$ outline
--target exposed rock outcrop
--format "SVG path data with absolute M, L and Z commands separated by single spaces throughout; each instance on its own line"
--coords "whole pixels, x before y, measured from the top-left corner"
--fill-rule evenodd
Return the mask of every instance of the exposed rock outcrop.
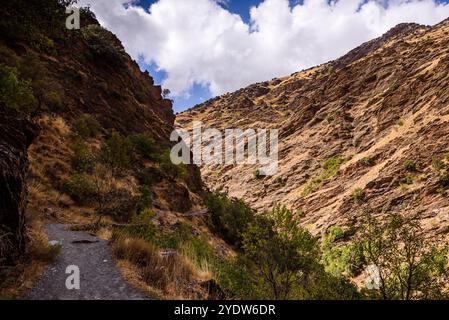
M 24 250 L 24 225 L 25 221 L 24 216 L 26 204 L 26 173 L 28 164 L 27 155 L 27 149 L 31 143 L 33 138 L 36 134 L 36 127 L 13 110 L 7 108 L 0 104 L 0 261 L 3 259 L 9 260 Z

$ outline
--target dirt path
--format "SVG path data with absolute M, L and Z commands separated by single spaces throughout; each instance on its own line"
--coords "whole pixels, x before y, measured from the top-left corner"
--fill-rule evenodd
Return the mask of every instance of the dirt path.
M 52 224 L 45 227 L 50 241 L 58 241 L 61 245 L 61 251 L 55 264 L 47 269 L 41 279 L 32 290 L 27 299 L 34 300 L 141 300 L 148 299 L 145 295 L 139 292 L 126 282 L 123 278 L 113 259 L 109 248 L 107 242 L 85 232 L 78 232 L 66 230 L 64 225 L 56 224 Z M 66 268 L 73 265 L 78 266 L 80 273 L 80 289 L 69 290 L 66 286 L 66 279 L 71 275 L 66 273 Z

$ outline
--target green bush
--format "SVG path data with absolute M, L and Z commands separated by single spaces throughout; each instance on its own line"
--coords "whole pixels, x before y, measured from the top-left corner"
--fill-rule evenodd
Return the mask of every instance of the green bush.
M 95 58 L 98 63 L 113 67 L 123 67 L 125 63 L 126 54 L 124 50 L 117 42 L 113 34 L 108 31 L 100 26 L 96 25 L 89 25 L 81 29 L 83 37 L 89 45 L 91 51 Z
M 106 142 L 103 146 L 101 152 L 101 157 L 105 164 L 107 165 L 116 172 L 123 169 L 128 169 L 131 164 L 131 153 L 132 147 L 128 139 L 124 138 L 123 136 L 116 132 L 114 132 L 110 138 Z
M 358 202 L 362 202 L 366 199 L 365 198 L 366 195 L 364 190 L 360 188 L 356 188 L 353 192 L 352 196 L 355 202 L 360 203 Z
M 75 139 L 72 144 L 73 156 L 71 160 L 72 168 L 79 173 L 84 172 L 89 172 L 94 168 L 95 158 L 87 144 L 83 140 L 79 139 Z
M 84 173 L 80 173 L 74 175 L 67 181 L 62 185 L 62 192 L 68 195 L 75 201 L 80 204 L 85 204 L 91 201 L 96 194 L 95 187 L 90 176 Z
M 411 160 L 406 160 L 404 163 L 404 167 L 407 171 L 412 172 L 416 172 L 417 170 L 417 165 L 415 161 Z
M 139 200 L 137 206 L 138 213 L 139 213 L 149 208 L 151 208 L 153 201 L 153 194 L 151 190 L 148 186 L 141 186 L 139 192 L 140 190 L 140 195 Z
M 158 149 L 155 141 L 151 135 L 146 133 L 139 133 L 141 134 L 136 134 L 129 136 L 129 140 L 135 151 L 139 153 L 143 156 L 149 159 L 157 159 L 157 155 Z
M 170 154 L 170 149 L 169 149 L 160 155 L 159 160 L 159 164 L 162 172 L 169 178 L 174 180 L 179 179 L 185 179 L 188 175 L 188 171 L 186 165 L 182 164 L 176 165 L 171 161 Z
M 436 171 L 440 171 L 444 169 L 445 169 L 446 165 L 445 164 L 442 160 L 436 159 L 435 158 L 432 162 L 432 168 Z
M 230 298 L 249 299 L 258 299 L 261 295 L 257 291 L 257 285 L 255 284 L 254 277 L 248 266 L 249 263 L 240 256 L 238 256 L 234 259 L 227 260 L 218 262 L 218 269 L 215 274 L 219 285 L 233 296 Z
M 101 129 L 101 126 L 99 122 L 91 115 L 87 114 L 83 114 L 75 118 L 73 122 L 73 128 L 76 134 L 85 139 L 94 137 L 98 135 Z
M 157 235 L 157 229 L 152 219 L 155 217 L 155 213 L 148 209 L 147 209 L 134 216 L 130 224 L 127 226 L 125 231 L 131 236 L 140 238 L 148 242 L 154 243 Z
M 375 164 L 375 160 L 371 157 L 366 157 L 362 159 L 361 162 L 363 165 L 369 167 L 374 165 Z
M 344 164 L 347 160 L 340 157 L 332 157 L 324 162 L 323 166 L 323 170 L 319 176 L 314 178 L 307 183 L 303 191 L 303 195 L 305 196 L 309 195 L 317 190 L 326 180 L 331 178 L 337 173 L 343 163 Z
M 209 193 L 206 198 L 205 203 L 209 211 L 209 224 L 213 230 L 229 243 L 239 246 L 242 244 L 243 236 L 249 224 L 254 221 L 254 213 L 252 209 L 241 200 L 228 198 L 227 195 L 219 193 Z
M 18 111 L 32 111 L 36 107 L 37 103 L 32 90 L 31 85 L 29 81 L 24 81 L 20 80 L 17 69 L 0 64 L 0 102 L 4 103 L 8 107 L 14 109 Z

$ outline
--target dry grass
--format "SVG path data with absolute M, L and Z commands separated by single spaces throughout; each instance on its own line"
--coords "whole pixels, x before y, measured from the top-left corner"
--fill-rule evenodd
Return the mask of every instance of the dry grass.
M 13 266 L 0 268 L 0 299 L 16 299 L 23 298 L 38 280 L 45 270 L 48 265 L 54 262 L 61 248 L 57 247 L 52 247 L 48 245 L 48 239 L 39 224 L 35 224 L 27 228 L 26 232 L 27 244 L 27 249 L 25 255 Z
M 204 294 L 198 287 L 198 283 L 204 275 L 197 268 L 194 263 L 184 257 L 177 254 L 163 255 L 161 251 L 156 246 L 141 239 L 125 237 L 119 237 L 113 240 L 112 247 L 113 253 L 120 262 L 119 265 L 121 266 L 126 278 L 139 288 L 150 287 L 145 290 L 161 294 L 156 295 L 165 299 L 195 299 L 204 298 Z

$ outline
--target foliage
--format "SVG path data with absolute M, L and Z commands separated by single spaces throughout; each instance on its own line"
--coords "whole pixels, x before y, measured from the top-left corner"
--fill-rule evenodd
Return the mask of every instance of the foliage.
M 0 102 L 5 104 L 8 107 L 20 111 L 32 111 L 36 106 L 37 102 L 34 96 L 32 91 L 30 82 L 21 80 L 19 78 L 18 72 L 16 68 L 10 67 L 0 64 Z
M 355 202 L 359 203 L 364 201 L 366 195 L 364 190 L 360 188 L 356 188 L 353 192 L 352 197 Z
M 217 193 L 209 193 L 206 198 L 205 203 L 210 213 L 209 220 L 209 224 L 215 232 L 216 232 L 229 243 L 239 246 L 242 244 L 243 236 L 247 229 L 248 224 L 254 221 L 254 213 L 252 209 L 241 200 L 228 198 L 225 194 Z
M 227 291 L 236 298 L 245 299 L 254 299 L 259 297 L 255 283 L 253 280 L 253 276 L 248 266 L 249 262 L 245 260 L 243 256 L 240 255 L 235 258 L 228 260 L 224 260 L 217 263 L 218 269 L 215 274 L 217 281 L 221 287 Z
M 437 159 L 434 159 L 432 162 L 432 168 L 436 171 L 440 171 L 445 169 L 446 168 L 446 164 L 441 160 Z
M 64 38 L 67 31 L 65 27 L 66 15 L 65 8 L 73 3 L 73 0 L 15 0 L 13 1 L 4 1 L 2 4 L 2 10 L 3 16 L 0 22 L 0 33 L 6 38 L 15 41 L 26 41 L 32 45 L 35 49 L 41 50 L 46 49 L 53 44 L 52 38 Z
M 303 191 L 303 195 L 305 196 L 309 195 L 319 189 L 324 182 L 332 177 L 337 173 L 340 168 L 342 164 L 347 160 L 339 157 L 334 157 L 325 161 L 323 165 L 323 170 L 319 176 L 314 178 L 308 182 Z
M 404 167 L 407 171 L 412 172 L 418 171 L 417 170 L 417 165 L 415 161 L 411 160 L 406 160 L 404 163 Z
M 101 152 L 101 157 L 105 164 L 108 166 L 116 173 L 121 170 L 129 168 L 131 163 L 131 150 L 132 148 L 129 140 L 124 137 L 115 131 L 111 136 L 106 142 L 103 146 Z
M 86 114 L 82 114 L 74 119 L 73 126 L 73 128 L 77 135 L 78 135 L 84 139 L 91 138 L 97 136 L 101 129 L 101 125 L 100 124 L 92 115 Z
M 392 214 L 384 224 L 374 217 L 368 211 L 364 216 L 360 227 L 361 232 L 356 243 L 358 250 L 363 256 L 367 265 L 373 265 L 378 271 L 378 288 L 367 289 L 368 293 L 374 298 L 390 300 L 395 299 L 405 300 L 426 299 L 439 299 L 448 297 L 447 282 L 448 278 L 447 259 L 448 248 L 444 242 L 435 237 L 430 238 L 426 236 L 422 229 L 419 215 L 414 215 L 407 217 Z
M 308 275 L 312 273 L 318 259 L 319 253 L 317 241 L 309 232 L 302 228 L 295 222 L 293 213 L 284 207 L 278 206 L 271 211 L 262 216 L 257 216 L 254 221 L 249 226 L 244 236 L 243 247 L 246 257 L 253 262 L 259 288 L 263 291 L 267 298 L 276 299 L 288 299 L 297 297 L 298 291 L 301 286 L 297 287 L 295 284 L 307 282 Z
M 139 190 L 140 192 L 140 197 L 137 205 L 137 209 L 138 213 L 150 208 L 152 206 L 153 200 L 153 194 L 150 188 L 149 187 L 144 185 L 145 186 L 140 186 Z
M 93 183 L 91 178 L 87 174 L 83 173 L 77 173 L 79 174 L 74 174 L 71 178 L 62 185 L 62 192 L 68 195 L 75 201 L 81 204 L 85 204 L 91 200 L 95 194 L 95 186 Z
M 168 149 L 160 155 L 159 160 L 159 164 L 162 171 L 168 178 L 173 180 L 180 179 L 185 179 L 188 175 L 188 171 L 186 165 L 182 164 L 176 165 L 171 161 L 170 154 L 170 149 Z
M 123 67 L 125 63 L 126 54 L 124 50 L 117 42 L 113 34 L 108 31 L 102 27 L 98 25 L 93 24 L 87 26 L 82 29 L 82 33 L 83 37 L 89 45 L 91 51 L 95 58 L 98 63 L 106 66 L 117 67 Z
M 131 223 L 127 227 L 125 231 L 130 235 L 140 238 L 150 243 L 154 241 L 156 237 L 157 229 L 152 220 L 156 214 L 150 210 L 144 210 L 132 218 Z
M 137 134 L 131 135 L 129 136 L 129 140 L 134 150 L 141 154 L 143 156 L 149 159 L 156 159 L 158 150 L 157 146 L 155 141 L 151 135 L 147 133 L 139 133 L 141 134 Z
M 93 168 L 95 160 L 95 157 L 86 143 L 81 139 L 78 138 L 73 141 L 72 145 L 73 155 L 71 160 L 72 168 L 79 173 L 84 172 L 90 172 Z

